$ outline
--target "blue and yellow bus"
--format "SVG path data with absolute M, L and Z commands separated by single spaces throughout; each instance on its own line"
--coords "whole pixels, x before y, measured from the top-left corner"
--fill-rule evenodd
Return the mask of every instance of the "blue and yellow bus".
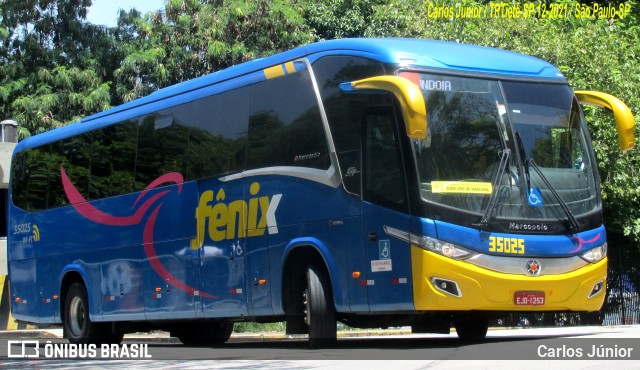
M 315 43 L 188 81 L 20 142 L 12 158 L 8 224 L 8 255 L 13 317 L 36 324 L 63 324 L 65 336 L 73 343 L 120 342 L 124 333 L 159 328 L 170 332 L 186 344 L 221 344 L 229 338 L 234 322 L 286 322 L 287 333 L 308 334 L 312 347 L 335 341 L 337 320 L 353 327 L 411 326 L 415 332 L 448 333 L 453 325 L 461 338 L 484 338 L 491 314 L 513 311 L 597 311 L 604 301 L 607 270 L 607 247 L 595 154 L 579 102 L 601 106 L 613 111 L 622 150 L 633 147 L 634 118 L 628 108 L 617 98 L 598 92 L 573 92 L 560 71 L 544 61 L 511 52 L 463 44 L 407 39 L 348 39 Z

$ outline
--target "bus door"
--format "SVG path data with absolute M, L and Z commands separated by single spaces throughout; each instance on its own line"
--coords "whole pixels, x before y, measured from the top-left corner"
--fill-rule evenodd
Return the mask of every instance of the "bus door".
M 250 316 L 266 316 L 273 315 L 271 288 L 274 283 L 271 278 L 270 267 L 269 238 L 268 227 L 261 226 L 261 220 L 267 217 L 259 204 L 263 201 L 270 198 L 273 202 L 274 195 L 266 196 L 262 194 L 273 194 L 278 185 L 277 181 L 261 178 L 259 182 L 254 178 L 245 178 L 245 198 L 248 204 L 247 245 L 245 252 L 246 258 L 248 310 Z
M 362 236 L 364 245 L 367 290 L 370 311 L 379 311 L 413 309 L 413 299 L 411 277 L 410 243 L 393 236 L 394 231 L 409 231 L 409 218 L 408 199 L 405 174 L 400 146 L 399 115 L 392 105 L 368 107 L 364 115 L 362 168 L 363 224 Z
M 197 288 L 197 279 L 193 272 L 196 261 L 190 248 L 190 228 L 195 199 L 177 195 L 179 185 L 164 186 L 157 194 L 167 191 L 167 195 L 163 198 L 160 206 L 156 206 L 155 210 L 146 222 L 144 229 L 144 244 L 141 249 L 145 251 L 148 260 L 144 265 L 143 272 L 144 310 L 146 319 L 183 318 L 192 318 L 196 316 L 195 295 Z M 140 288 L 133 280 L 127 283 L 127 279 L 135 279 L 137 266 L 132 254 L 126 259 L 121 257 L 104 265 L 104 272 L 117 277 L 122 272 L 122 280 L 115 286 L 117 298 L 119 292 L 124 293 L 123 297 L 133 297 Z M 122 305 L 132 304 L 136 314 L 139 306 L 137 300 L 126 301 L 116 298 L 122 304 L 116 309 L 127 310 Z M 185 184 L 182 190 L 182 194 L 195 194 L 195 184 Z
M 202 289 L 199 296 L 204 317 L 236 317 L 247 314 L 247 288 L 245 266 L 246 240 L 243 222 L 246 218 L 246 204 L 243 198 L 243 179 L 226 182 L 222 182 L 216 179 L 206 179 L 198 182 L 199 192 L 198 207 L 196 213 L 197 235 L 191 246 L 192 250 L 196 250 L 199 263 L 198 267 Z

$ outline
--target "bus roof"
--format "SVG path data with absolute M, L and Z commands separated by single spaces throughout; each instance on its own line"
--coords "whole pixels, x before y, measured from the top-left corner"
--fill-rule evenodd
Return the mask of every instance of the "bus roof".
M 121 112 L 226 81 L 299 58 L 308 57 L 312 60 L 328 55 L 355 55 L 364 56 L 386 63 L 405 65 L 409 68 L 414 67 L 439 69 L 445 71 L 464 73 L 485 73 L 510 77 L 526 77 L 540 79 L 548 79 L 558 82 L 565 82 L 564 77 L 559 70 L 549 63 L 533 57 L 504 50 L 473 45 L 420 39 L 382 38 L 359 38 L 324 41 L 303 46 L 268 57 L 254 60 L 203 76 L 161 89 L 149 95 L 82 119 L 82 123 L 93 122 L 91 130 L 100 126 L 95 120 Z M 41 135 L 21 142 L 15 150 L 18 151 L 44 144 L 51 141 L 81 132 L 88 131 L 88 126 L 80 129 L 74 124 L 54 130 L 53 136 Z
M 361 54 L 385 63 L 402 64 L 409 66 L 415 66 L 448 69 L 463 72 L 473 72 L 499 74 L 504 74 L 513 76 L 564 79 L 561 73 L 551 64 L 533 57 L 504 50 L 465 44 L 429 40 L 411 39 L 390 39 L 362 38 L 358 39 L 343 39 L 320 42 L 300 47 L 269 57 L 254 60 L 159 90 L 147 96 L 100 113 L 87 117 L 83 121 L 93 120 L 105 115 L 162 99 L 221 82 L 295 59 L 307 56 L 319 55 Z

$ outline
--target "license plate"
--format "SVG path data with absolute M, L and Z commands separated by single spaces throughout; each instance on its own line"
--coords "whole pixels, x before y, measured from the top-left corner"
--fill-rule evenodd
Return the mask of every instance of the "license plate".
M 545 304 L 545 293 L 536 291 L 519 291 L 515 293 L 514 300 L 515 305 L 524 305 L 537 306 Z

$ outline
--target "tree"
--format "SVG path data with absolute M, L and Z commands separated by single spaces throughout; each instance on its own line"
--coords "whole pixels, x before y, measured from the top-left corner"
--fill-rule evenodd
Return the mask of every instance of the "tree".
M 336 38 L 361 37 L 365 34 L 370 24 L 376 8 L 390 2 L 387 0 L 333 0 L 329 1 L 306 1 L 304 16 L 306 23 L 311 27 L 318 38 L 327 40 Z
M 87 7 L 91 5 L 91 0 L 5 0 L 0 3 L 1 14 L 0 27 L 1 48 L 0 53 L 0 107 L 3 117 L 18 119 L 22 136 L 40 132 L 65 124 L 82 116 L 100 111 L 109 106 L 110 100 L 108 92 L 109 86 L 104 80 L 110 76 L 101 57 L 112 54 L 104 50 L 105 45 L 111 46 L 106 29 L 85 23 Z
M 116 74 L 117 94 L 122 101 L 129 101 L 163 87 L 190 79 L 259 57 L 267 56 L 312 41 L 313 37 L 302 17 L 302 4 L 292 0 L 233 0 L 229 1 L 213 0 L 167 0 L 164 10 L 159 10 L 142 17 L 136 12 L 121 12 L 116 32 L 127 37 L 131 42 L 125 49 L 127 54 Z
M 35 134 L 76 121 L 87 115 L 105 110 L 110 107 L 109 83 L 102 83 L 95 70 L 91 69 L 69 68 L 58 66 L 50 70 L 42 67 L 27 77 L 25 87 L 20 95 L 15 97 L 11 105 L 12 116 L 20 123 L 20 128 L 27 129 L 30 133 Z

